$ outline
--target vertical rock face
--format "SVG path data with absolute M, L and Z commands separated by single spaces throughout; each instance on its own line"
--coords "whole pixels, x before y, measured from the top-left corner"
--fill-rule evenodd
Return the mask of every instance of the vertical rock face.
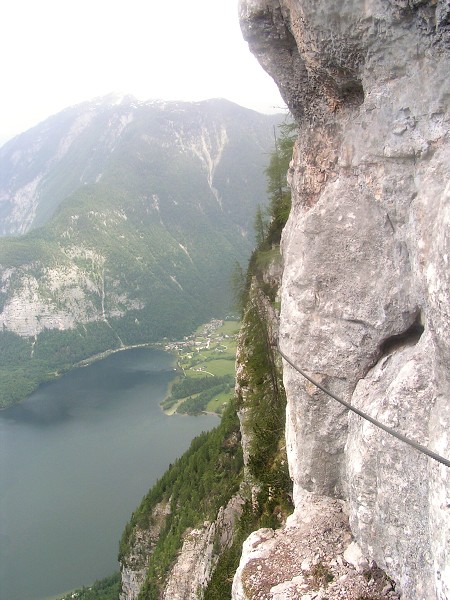
M 277 83 L 300 127 L 290 175 L 294 203 L 282 240 L 284 266 L 280 336 L 281 348 L 291 359 L 333 391 L 385 423 L 444 456 L 450 457 L 450 372 L 450 310 L 449 229 L 450 225 L 449 68 L 449 6 L 444 1 L 310 0 L 240 0 L 240 15 L 243 33 L 255 55 Z M 365 555 L 387 571 L 407 599 L 450 598 L 450 470 L 357 418 L 303 380 L 297 372 L 286 364 L 284 378 L 288 401 L 286 430 L 290 470 L 294 483 L 295 504 L 299 507 L 306 492 L 348 500 L 351 528 Z

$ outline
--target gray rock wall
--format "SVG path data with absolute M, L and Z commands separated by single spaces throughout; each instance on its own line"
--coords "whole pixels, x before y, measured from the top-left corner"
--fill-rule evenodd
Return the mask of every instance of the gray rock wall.
M 294 204 L 282 240 L 284 264 L 280 337 L 282 349 L 293 361 L 334 391 L 388 425 L 449 458 L 450 388 L 449 376 L 450 314 L 449 227 L 450 223 L 449 74 L 449 6 L 443 1 L 319 0 L 241 0 L 240 9 L 242 29 L 252 51 L 275 80 L 299 124 L 299 136 L 290 173 Z M 365 555 L 386 570 L 407 599 L 450 598 L 450 471 L 356 417 L 302 379 L 297 372 L 285 364 L 285 385 L 288 397 L 287 445 L 296 506 L 300 506 L 305 491 L 347 499 L 352 530 Z
M 170 502 L 161 502 L 156 504 L 152 511 L 149 528 L 145 529 L 136 528 L 134 535 L 133 543 L 130 552 L 122 559 L 121 566 L 121 585 L 120 600 L 137 600 L 142 587 L 145 581 L 148 568 L 149 561 L 163 529 L 165 525 L 167 516 L 170 514 Z

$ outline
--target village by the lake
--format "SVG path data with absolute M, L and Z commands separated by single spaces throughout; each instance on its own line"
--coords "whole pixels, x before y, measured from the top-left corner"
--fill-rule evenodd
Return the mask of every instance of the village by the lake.
M 168 414 L 178 413 L 185 414 L 198 414 L 202 412 L 210 412 L 220 414 L 233 392 L 235 371 L 236 339 L 239 328 L 239 322 L 236 318 L 231 316 L 224 320 L 214 319 L 198 328 L 192 335 L 184 337 L 183 340 L 166 342 L 163 349 L 176 355 L 177 367 L 180 375 L 171 387 L 169 395 L 162 404 L 163 410 Z

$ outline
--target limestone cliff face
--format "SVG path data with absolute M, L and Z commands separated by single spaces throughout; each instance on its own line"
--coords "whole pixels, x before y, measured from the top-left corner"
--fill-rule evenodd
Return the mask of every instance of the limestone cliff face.
M 301 128 L 290 172 L 294 206 L 282 237 L 283 272 L 280 344 L 287 356 L 333 391 L 385 423 L 445 456 L 450 457 L 449 425 L 450 421 L 450 312 L 449 227 L 450 223 L 449 68 L 449 7 L 445 1 L 309 0 L 240 0 L 240 15 L 243 33 L 260 62 L 274 78 Z M 358 418 L 305 382 L 295 370 L 285 364 L 284 379 L 288 400 L 286 434 L 297 515 L 306 495 L 337 497 L 347 501 L 352 532 L 366 557 L 386 570 L 406 599 L 450 598 L 450 471 Z
M 129 310 L 143 308 L 143 302 L 128 297 L 118 277 L 111 282 L 111 291 L 105 304 L 105 269 L 106 257 L 100 253 L 81 245 L 68 248 L 59 260 L 50 265 L 37 261 L 31 264 L 3 269 L 0 276 L 0 293 L 8 299 L 0 312 L 0 319 L 4 328 L 24 337 L 36 336 L 44 330 L 56 329 L 61 331 L 73 328 L 79 323 L 85 323 L 103 321 L 107 323 L 109 318 L 122 316 Z
M 144 529 L 140 528 L 135 531 L 132 550 L 121 564 L 121 587 L 120 600 L 136 600 L 138 597 L 146 576 L 149 559 L 153 552 L 156 544 L 166 522 L 166 518 L 170 513 L 170 502 L 158 502 L 152 511 L 149 528 Z

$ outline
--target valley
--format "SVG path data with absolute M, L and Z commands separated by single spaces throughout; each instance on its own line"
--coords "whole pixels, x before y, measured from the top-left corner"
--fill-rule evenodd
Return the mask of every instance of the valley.
M 253 222 L 256 206 L 266 201 L 263 174 L 272 144 L 273 126 L 280 121 L 281 115 L 261 115 L 220 99 L 195 103 L 140 103 L 129 97 L 117 105 L 106 99 L 69 108 L 0 148 L 0 167 L 3 174 L 0 195 L 0 217 L 4 235 L 0 240 L 0 405 L 5 408 L 31 394 L 40 384 L 97 355 L 126 347 L 182 338 L 212 318 L 222 318 L 231 308 L 230 278 L 234 263 L 245 264 L 254 243 Z

